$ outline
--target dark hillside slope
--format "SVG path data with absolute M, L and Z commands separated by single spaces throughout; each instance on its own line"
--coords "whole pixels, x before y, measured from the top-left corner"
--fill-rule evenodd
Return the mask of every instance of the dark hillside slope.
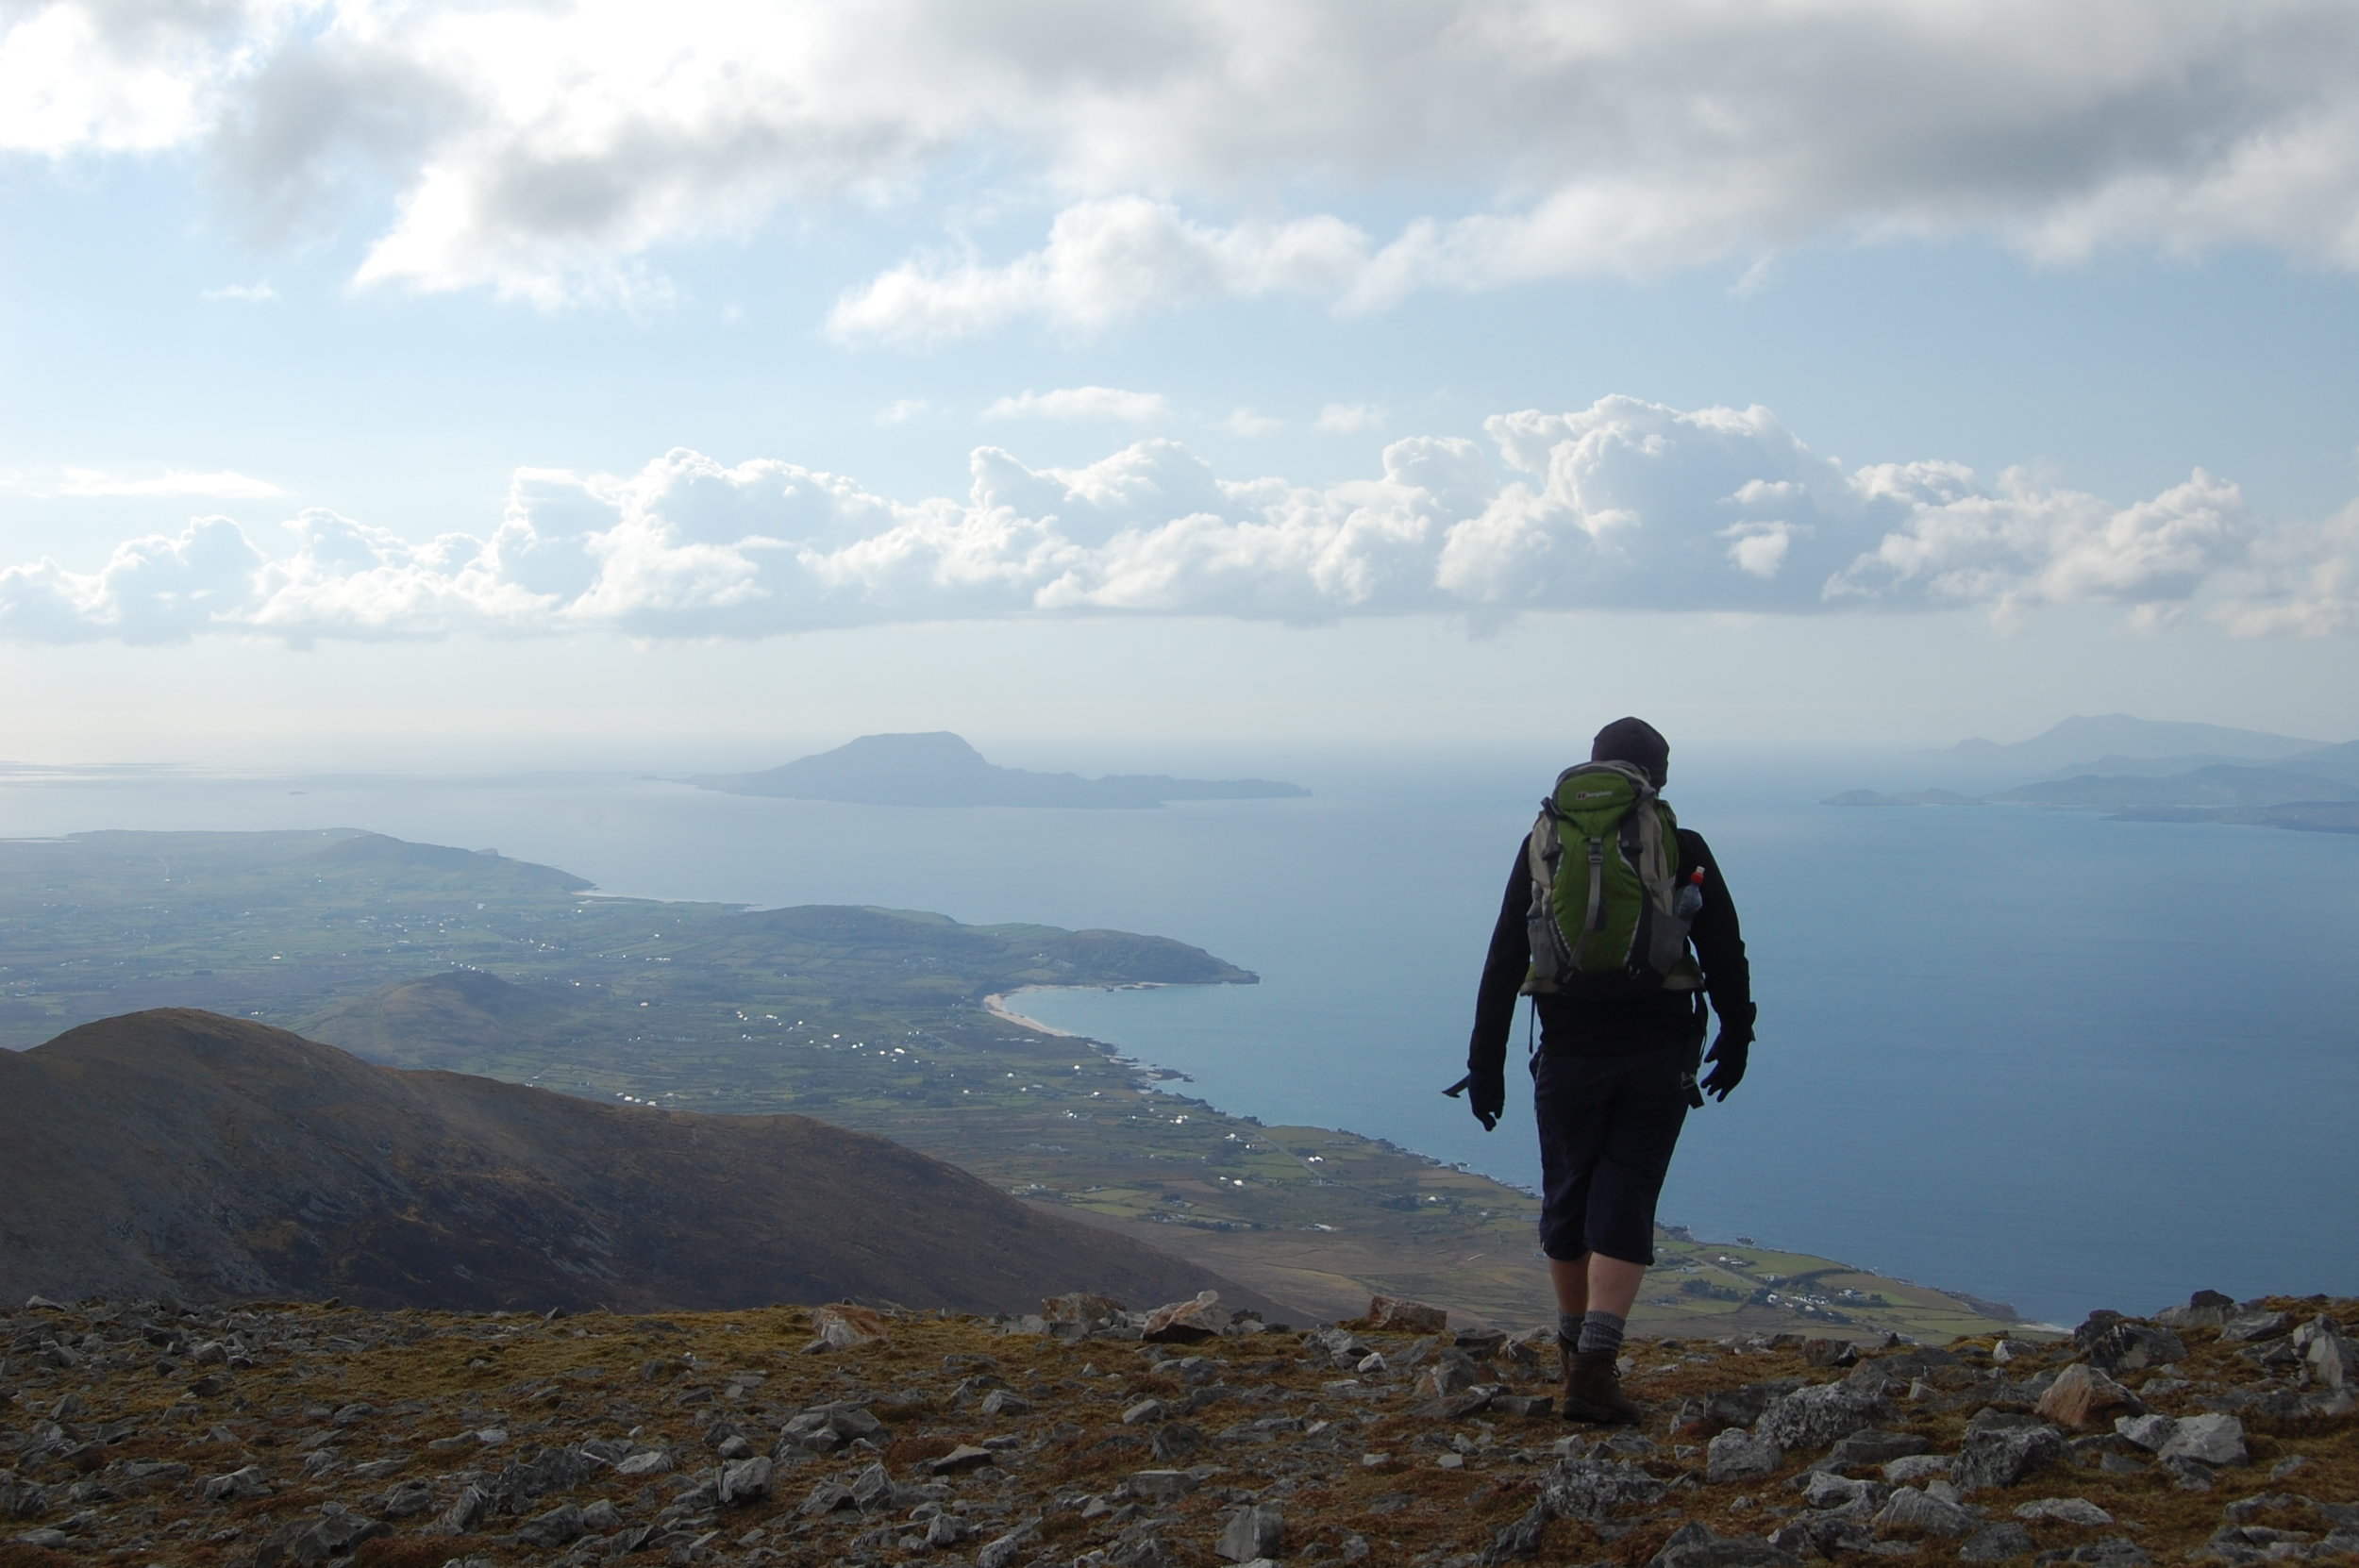
M 193 1009 L 159 1009 L 87 1024 L 28 1052 L 0 1054 L 0 1296 L 340 1297 L 374 1308 L 696 1309 L 846 1298 L 974 1310 L 1031 1310 L 1046 1293 L 1086 1289 L 1146 1306 L 1213 1287 L 1235 1305 L 1268 1304 L 1180 1259 L 1022 1204 L 960 1170 L 884 1140 L 793 1115 L 725 1117 L 603 1105 L 486 1078 L 382 1068 L 282 1030 Z

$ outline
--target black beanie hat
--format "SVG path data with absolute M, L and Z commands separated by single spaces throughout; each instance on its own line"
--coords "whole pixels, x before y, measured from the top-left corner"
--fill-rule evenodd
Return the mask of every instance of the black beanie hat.
M 1604 726 L 1594 738 L 1591 756 L 1592 761 L 1620 761 L 1641 768 L 1657 790 L 1665 786 L 1669 747 L 1666 740 L 1651 726 L 1635 717 L 1623 717 Z

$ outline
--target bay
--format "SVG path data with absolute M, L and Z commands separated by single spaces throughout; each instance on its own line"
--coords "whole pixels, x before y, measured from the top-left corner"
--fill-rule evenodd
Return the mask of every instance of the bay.
M 2359 1292 L 2359 1259 L 2343 1240 L 2334 1193 L 2358 1190 L 2359 1030 L 2359 837 L 2136 823 L 2007 809 L 1850 810 L 1815 806 L 1819 794 L 1862 781 L 1859 759 L 1682 757 L 1671 798 L 1712 842 L 1747 925 L 1763 1019 L 1750 1076 L 1733 1097 L 1691 1118 L 1662 1212 L 1712 1237 L 1742 1234 L 1993 1298 L 2060 1322 L 2101 1305 L 2148 1311 L 2196 1289 Z M 1347 1126 L 1529 1186 L 1538 1174 L 1527 1109 L 1488 1136 L 1438 1090 L 1461 1072 L 1475 979 L 1514 852 L 1554 760 L 1529 748 L 1480 756 L 1307 753 L 1250 769 L 1311 785 L 1309 800 L 1197 803 L 1153 811 L 893 809 L 734 797 L 623 775 L 234 777 L 151 772 L 0 779 L 0 835 L 35 836 L 91 829 L 357 826 L 557 864 L 615 893 L 754 904 L 855 903 L 936 909 L 969 922 L 1021 920 L 1149 931 L 1197 943 L 1263 976 L 1257 987 L 1026 993 L 1020 1010 L 1189 1075 L 1186 1092 L 1264 1121 Z

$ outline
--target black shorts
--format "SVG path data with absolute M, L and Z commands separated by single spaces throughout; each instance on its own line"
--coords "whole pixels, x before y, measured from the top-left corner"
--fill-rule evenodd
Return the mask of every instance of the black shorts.
M 1687 1084 L 1698 1059 L 1696 1045 L 1683 1044 L 1624 1055 L 1601 1056 L 1541 1055 L 1535 1061 L 1535 1114 L 1542 1154 L 1543 1207 L 1540 1227 L 1542 1249 L 1549 1259 L 1574 1261 L 1593 1250 L 1610 1258 L 1651 1266 L 1655 1259 L 1652 1240 L 1657 1200 L 1688 1108 Z

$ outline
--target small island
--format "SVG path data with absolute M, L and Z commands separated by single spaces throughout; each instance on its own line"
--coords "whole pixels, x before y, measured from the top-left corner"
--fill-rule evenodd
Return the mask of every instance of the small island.
M 740 794 L 889 806 L 1152 809 L 1176 801 L 1297 798 L 1311 792 L 1294 784 L 1260 779 L 1207 781 L 1159 776 L 1110 776 L 1090 779 L 1072 773 L 1040 773 L 991 764 L 962 737 L 951 732 L 866 735 L 831 750 L 753 774 L 694 776 L 687 781 L 699 788 Z

